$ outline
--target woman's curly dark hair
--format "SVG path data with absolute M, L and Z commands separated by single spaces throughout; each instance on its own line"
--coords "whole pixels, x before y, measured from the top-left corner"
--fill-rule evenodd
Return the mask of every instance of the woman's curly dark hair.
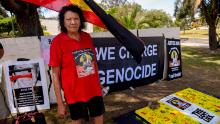
M 84 18 L 82 10 L 77 6 L 75 5 L 67 5 L 69 6 L 64 6 L 59 13 L 59 24 L 61 32 L 67 33 L 67 30 L 64 25 L 64 14 L 68 11 L 70 11 L 78 14 L 80 19 L 80 23 L 79 32 L 81 32 L 81 31 L 85 26 L 84 22 L 85 24 L 85 18 Z

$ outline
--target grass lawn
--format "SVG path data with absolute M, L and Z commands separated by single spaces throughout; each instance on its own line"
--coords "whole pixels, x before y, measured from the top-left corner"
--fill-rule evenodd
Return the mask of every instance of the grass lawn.
M 187 84 L 186 85 L 195 89 L 198 89 L 202 91 L 215 96 L 219 98 L 220 100 L 220 91 L 217 89 L 220 89 L 220 75 L 219 77 L 220 71 L 220 53 L 211 53 L 209 49 L 209 48 L 189 47 L 182 47 L 183 70 L 184 77 L 181 79 L 180 80 Z
M 186 46 L 182 47 L 182 56 L 184 67 L 185 69 L 189 69 L 194 66 L 205 70 L 208 69 L 212 71 L 215 71 L 215 69 L 220 69 L 220 60 L 220 55 L 216 53 L 211 53 L 208 49 L 208 48 L 189 47 L 184 47 Z M 219 67 L 219 68 L 215 68 L 218 67 Z

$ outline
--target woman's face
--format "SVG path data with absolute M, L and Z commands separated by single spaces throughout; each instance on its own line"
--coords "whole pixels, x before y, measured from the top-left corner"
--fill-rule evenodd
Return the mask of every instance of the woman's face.
M 67 11 L 64 15 L 64 26 L 67 30 L 67 33 L 77 33 L 79 31 L 80 23 L 80 18 L 78 14 L 74 12 L 70 11 Z

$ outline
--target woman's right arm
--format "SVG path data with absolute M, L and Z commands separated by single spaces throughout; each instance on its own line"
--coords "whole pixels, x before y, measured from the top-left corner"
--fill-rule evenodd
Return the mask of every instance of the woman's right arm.
M 57 100 L 58 108 L 58 112 L 59 116 L 63 118 L 66 114 L 66 108 L 64 103 L 63 102 L 61 92 L 61 80 L 60 76 L 61 70 L 59 66 L 55 67 L 52 67 L 52 80 L 54 84 L 54 89 Z

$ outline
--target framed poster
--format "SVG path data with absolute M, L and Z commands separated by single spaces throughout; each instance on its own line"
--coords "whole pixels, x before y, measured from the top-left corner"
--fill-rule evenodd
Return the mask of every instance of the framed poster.
M 48 109 L 50 108 L 49 103 L 48 93 L 47 86 L 45 70 L 43 59 L 32 59 L 28 61 L 9 61 L 5 63 L 5 75 L 6 89 L 8 101 L 9 106 L 11 113 L 24 112 L 31 111 L 35 109 L 34 105 L 33 96 L 35 97 L 35 101 L 38 110 Z M 18 109 L 15 109 L 17 105 Z M 32 94 L 35 93 L 35 95 Z

